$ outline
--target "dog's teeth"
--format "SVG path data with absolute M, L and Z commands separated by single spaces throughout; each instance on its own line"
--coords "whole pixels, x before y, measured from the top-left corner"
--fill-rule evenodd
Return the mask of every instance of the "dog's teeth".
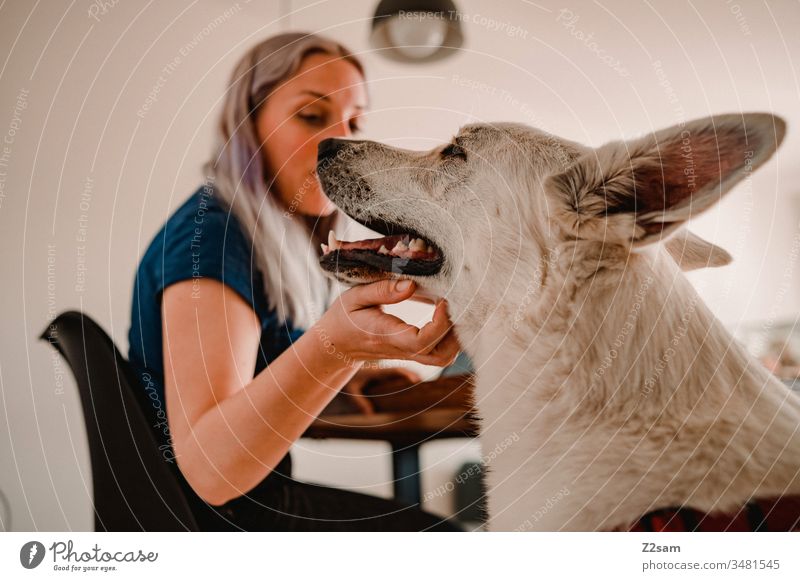
M 433 247 L 430 245 L 428 245 L 427 248 L 427 252 L 429 253 L 433 253 L 434 251 Z
M 402 253 L 408 250 L 408 247 L 404 244 L 402 240 L 400 242 L 399 240 L 391 251 L 392 254 L 400 255 Z
M 426 248 L 425 242 L 419 238 L 414 238 L 409 245 L 409 249 L 412 251 L 416 251 L 425 252 Z
M 340 248 L 340 243 L 336 238 L 333 230 L 330 230 L 328 237 L 328 245 L 331 251 L 336 250 Z
M 390 254 L 390 252 L 386 247 L 385 245 L 381 245 L 381 246 L 378 251 L 379 254 L 383 254 L 385 255 Z

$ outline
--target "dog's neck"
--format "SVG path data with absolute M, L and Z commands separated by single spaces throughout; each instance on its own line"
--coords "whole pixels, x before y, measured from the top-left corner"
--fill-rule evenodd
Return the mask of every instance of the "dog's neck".
M 519 440 L 492 461 L 503 474 L 517 474 L 536 506 L 566 486 L 575 497 L 594 496 L 593 510 L 582 510 L 579 518 L 561 513 L 575 507 L 565 501 L 538 525 L 571 528 L 613 528 L 662 505 L 688 504 L 702 510 L 731 509 L 752 496 L 799 491 L 800 402 L 744 351 L 708 310 L 672 260 L 658 247 L 634 255 L 610 244 L 576 241 L 561 243 L 548 257 L 544 271 L 532 278 L 519 267 L 510 281 L 491 277 L 468 297 L 449 297 L 458 336 L 477 368 L 477 410 L 482 419 L 482 441 L 490 449 L 516 435 Z M 520 495 L 512 477 L 505 483 L 495 483 L 494 503 L 509 502 Z M 503 529 L 520 511 L 494 508 Z M 570 516 L 569 524 L 558 524 L 561 516 Z M 496 297 L 502 280 L 502 305 Z

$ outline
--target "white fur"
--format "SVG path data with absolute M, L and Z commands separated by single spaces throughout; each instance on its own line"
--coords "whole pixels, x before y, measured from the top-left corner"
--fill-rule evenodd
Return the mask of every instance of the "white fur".
M 458 337 L 477 368 L 476 406 L 481 422 L 481 440 L 487 462 L 489 530 L 605 530 L 626 528 L 650 510 L 683 504 L 707 512 L 735 510 L 750 498 L 800 493 L 800 399 L 749 356 L 714 317 L 680 270 L 726 264 L 730 255 L 684 230 L 685 220 L 705 209 L 773 154 L 783 137 L 783 121 L 768 114 L 709 117 L 638 139 L 591 149 L 519 124 L 479 124 L 463 127 L 456 139 L 467 152 L 467 160 L 443 159 L 439 151 L 410 152 L 371 142 L 351 142 L 320 178 L 330 198 L 356 219 L 381 218 L 411 227 L 435 242 L 447 258 L 441 273 L 431 277 L 413 277 L 427 292 L 447 298 Z M 373 273 L 336 273 L 345 282 L 358 283 L 381 277 Z M 669 194 L 666 205 L 655 180 L 663 174 Z M 690 164 L 696 179 L 684 182 Z M 636 197 L 636 212 L 626 207 Z

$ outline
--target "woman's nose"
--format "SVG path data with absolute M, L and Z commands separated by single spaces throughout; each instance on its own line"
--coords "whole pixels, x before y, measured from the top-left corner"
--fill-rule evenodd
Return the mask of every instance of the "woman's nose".
M 326 137 L 337 137 L 348 138 L 352 136 L 352 133 L 349 122 L 347 120 L 343 120 L 338 123 L 334 124 L 330 127 L 328 132 L 326 133 Z

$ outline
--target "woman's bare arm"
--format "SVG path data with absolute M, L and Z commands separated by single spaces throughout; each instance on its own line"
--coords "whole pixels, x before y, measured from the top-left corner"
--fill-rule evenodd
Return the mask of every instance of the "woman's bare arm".
M 415 284 L 387 280 L 352 288 L 343 293 L 309 331 L 253 378 L 261 329 L 254 310 L 231 288 L 210 278 L 171 284 L 163 293 L 162 308 L 166 409 L 178 465 L 192 488 L 210 504 L 219 505 L 248 492 L 267 475 L 367 359 L 409 359 L 431 365 L 450 365 L 460 349 L 443 301 L 437 304 L 431 321 L 420 329 L 382 311 L 381 305 L 398 303 L 414 295 Z
M 231 288 L 213 279 L 175 283 L 164 290 L 162 301 L 164 372 L 167 415 L 178 465 L 193 489 L 210 504 L 219 505 L 248 492 L 270 472 L 361 365 L 333 354 L 323 332 L 307 332 L 257 376 L 253 377 L 261 330 L 257 316 L 249 305 Z

